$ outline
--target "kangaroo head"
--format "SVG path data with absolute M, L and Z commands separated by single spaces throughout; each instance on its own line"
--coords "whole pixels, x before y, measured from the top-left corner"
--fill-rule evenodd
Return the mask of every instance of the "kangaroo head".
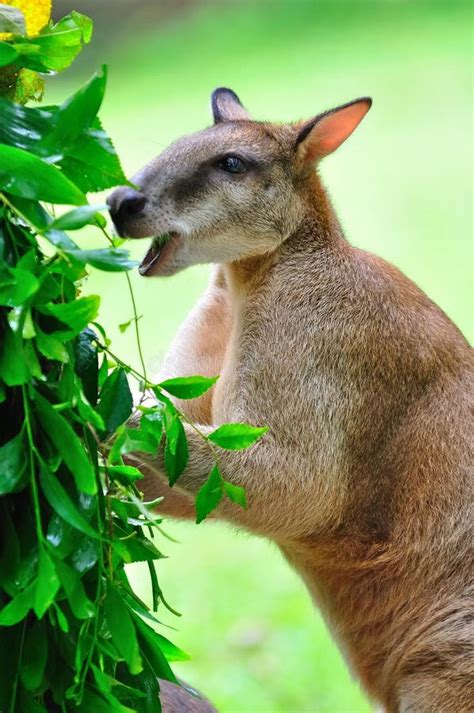
M 353 131 L 371 106 L 370 98 L 363 98 L 321 114 L 307 121 L 284 125 L 253 121 L 234 92 L 221 87 L 212 94 L 213 127 L 179 139 L 132 177 L 131 181 L 139 190 L 123 187 L 116 189 L 108 199 L 111 214 L 119 234 L 133 238 L 152 237 L 152 243 L 139 268 L 142 275 L 170 275 L 193 264 L 233 262 L 275 250 L 297 227 L 305 213 L 303 197 L 319 160 L 336 149 Z

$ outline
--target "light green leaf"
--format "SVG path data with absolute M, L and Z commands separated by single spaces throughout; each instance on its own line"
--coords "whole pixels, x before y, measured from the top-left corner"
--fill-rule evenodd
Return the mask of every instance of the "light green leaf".
M 51 404 L 36 390 L 34 398 L 36 409 L 42 429 L 61 455 L 64 461 L 74 477 L 77 486 L 80 491 L 91 495 L 97 493 L 97 485 L 94 471 L 88 459 L 80 441 L 67 421 L 53 409 Z
M 223 495 L 223 480 L 217 465 L 215 465 L 211 471 L 208 479 L 199 490 L 197 494 L 195 503 L 196 513 L 196 521 L 199 525 L 218 505 Z
M 109 475 L 112 480 L 115 480 L 126 486 L 138 480 L 143 478 L 143 474 L 136 468 L 132 466 L 122 465 L 116 466 L 108 466 L 106 469 L 107 474 Z
M 181 399 L 193 399 L 199 397 L 211 388 L 215 384 L 219 377 L 189 376 L 169 379 L 158 384 L 158 386 L 174 396 Z
M 264 434 L 268 432 L 268 427 L 254 427 L 246 424 L 236 423 L 225 424 L 219 427 L 208 436 L 209 440 L 222 448 L 230 450 L 238 450 L 247 448 L 252 445 L 261 438 Z
M 32 200 L 43 200 L 55 204 L 67 204 L 80 205 L 88 202 L 86 197 L 59 169 L 22 149 L 0 144 L 0 190 Z
M 227 481 L 223 481 L 223 487 L 225 492 L 229 499 L 240 506 L 245 509 L 247 508 L 247 503 L 245 490 L 241 486 L 237 486 Z

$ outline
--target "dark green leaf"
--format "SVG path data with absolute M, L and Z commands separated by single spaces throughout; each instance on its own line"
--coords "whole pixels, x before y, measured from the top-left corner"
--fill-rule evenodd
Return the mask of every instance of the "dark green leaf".
M 50 403 L 35 391 L 35 404 L 42 428 L 62 457 L 74 477 L 79 490 L 88 494 L 95 494 L 97 490 L 95 474 L 80 441 L 67 421 L 53 409 Z
M 40 481 L 43 492 L 50 505 L 59 516 L 73 527 L 82 532 L 90 537 L 100 539 L 100 536 L 85 519 L 79 511 L 65 489 L 61 484 L 57 476 L 51 472 L 45 463 L 41 461 L 40 468 Z
M 10 44 L 6 42 L 0 41 L 0 67 L 8 65 L 15 61 L 18 56 L 17 50 Z M 0 28 L 1 26 L 1 13 L 2 11 L 0 7 Z
M 75 370 L 81 381 L 83 390 L 85 396 L 92 406 L 96 406 L 98 391 L 98 353 L 96 341 L 97 336 L 92 329 L 86 327 L 78 336 L 74 343 L 75 363 Z
M 40 688 L 45 670 L 47 657 L 48 645 L 47 631 L 44 620 L 34 622 L 31 624 L 26 634 L 21 665 L 20 674 L 22 682 L 26 689 L 30 691 L 34 691 Z
M 107 378 L 101 390 L 100 399 L 97 410 L 103 419 L 107 430 L 110 434 L 129 417 L 132 412 L 133 404 L 133 400 L 125 371 L 121 368 L 117 368 Z
M 216 382 L 219 377 L 188 376 L 169 379 L 158 384 L 158 386 L 174 396 L 181 399 L 193 399 L 199 397 L 211 388 Z
M 131 618 L 129 609 L 116 589 L 111 585 L 107 588 L 107 593 L 104 604 L 104 609 L 112 640 L 120 654 L 126 662 L 131 674 L 137 674 L 143 669 L 134 625 Z
M 15 492 L 21 489 L 27 483 L 27 454 L 24 441 L 23 432 L 22 431 L 0 448 L 0 461 L 1 465 L 0 478 L 0 495 Z
M 167 438 L 164 455 L 164 461 L 167 474 L 168 474 L 170 487 L 174 484 L 185 469 L 188 461 L 188 448 L 187 441 L 183 425 L 178 417 L 166 410 L 165 415 L 165 429 Z
M 55 203 L 80 205 L 87 202 L 85 195 L 56 167 L 21 149 L 2 144 L 0 144 L 0 189 L 11 194 L 34 200 L 42 200 Z
M 269 431 L 268 427 L 255 427 L 239 423 L 232 423 L 230 424 L 225 424 L 219 427 L 208 436 L 209 440 L 222 448 L 230 450 L 238 450 L 247 448 L 252 445 Z
M 144 622 L 136 613 L 132 611 L 131 615 L 138 633 L 141 646 L 147 659 L 154 671 L 156 676 L 174 683 L 178 682 L 167 661 L 160 646 L 160 640 L 155 631 Z
M 197 494 L 195 503 L 196 513 L 196 522 L 199 523 L 205 519 L 219 503 L 223 494 L 223 480 L 217 465 L 215 465 L 211 471 L 208 479 L 199 490 Z

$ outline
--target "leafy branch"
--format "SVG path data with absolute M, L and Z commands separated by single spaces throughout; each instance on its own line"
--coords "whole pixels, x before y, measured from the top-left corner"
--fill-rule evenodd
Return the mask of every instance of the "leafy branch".
M 193 376 L 153 383 L 148 378 L 140 335 L 138 309 L 128 272 L 135 264 L 107 233 L 103 206 L 88 204 L 87 194 L 127 182 L 113 146 L 98 117 L 106 86 L 105 67 L 60 106 L 24 107 L 25 100 L 37 97 L 43 74 L 66 68 L 91 36 L 92 22 L 75 11 L 55 24 L 50 22 L 33 37 L 26 36 L 27 22 L 18 9 L 0 4 L 0 50 L 0 408 L 3 429 L 0 438 L 0 709 L 11 713 L 103 710 L 145 713 L 159 708 L 159 678 L 177 682 L 168 662 L 187 656 L 158 632 L 154 613 L 163 605 L 175 613 L 162 594 L 154 564 L 163 557 L 154 540 L 162 534 L 158 500 L 146 503 L 139 489 L 142 474 L 123 460 L 128 453 L 162 451 L 170 485 L 175 485 L 189 460 L 184 422 L 206 441 L 214 457 L 214 467 L 196 499 L 197 522 L 202 521 L 225 496 L 245 508 L 245 492 L 225 480 L 220 467 L 220 450 L 250 447 L 266 430 L 238 424 L 223 424 L 208 436 L 189 420 L 172 399 L 198 398 L 214 385 L 216 378 Z M 141 370 L 130 367 L 111 350 L 107 334 L 98 321 L 99 296 L 80 294 L 80 286 L 89 268 L 126 274 Z M 127 580 L 126 565 L 141 560 L 149 566 L 154 611 L 141 602 Z M 109 246 L 85 250 L 69 235 L 85 227 L 107 237 Z M 139 423 L 130 426 L 133 404 L 128 375 L 140 383 Z M 73 206 L 63 214 L 55 208 L 62 205 Z M 153 406 L 147 405 L 145 396 L 153 396 Z

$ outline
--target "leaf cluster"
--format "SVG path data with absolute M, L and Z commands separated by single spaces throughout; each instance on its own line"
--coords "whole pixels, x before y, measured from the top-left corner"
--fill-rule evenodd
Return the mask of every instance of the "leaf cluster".
M 105 68 L 60 106 L 29 108 L 0 95 L 0 423 L 0 709 L 14 713 L 130 711 L 149 713 L 159 710 L 159 678 L 177 682 L 168 662 L 187 656 L 157 631 L 156 611 L 167 604 L 158 581 L 154 563 L 164 556 L 154 542 L 161 533 L 158 502 L 145 502 L 140 489 L 141 472 L 126 462 L 129 453 L 146 452 L 154 454 L 162 447 L 170 485 L 174 485 L 186 467 L 188 456 L 185 419 L 171 398 L 198 398 L 214 385 L 216 379 L 197 376 L 150 384 L 143 367 L 140 374 L 113 354 L 105 331 L 97 321 L 100 297 L 81 295 L 80 287 L 89 266 L 106 271 L 125 272 L 134 266 L 126 250 L 117 248 L 105 229 L 104 206 L 90 205 L 86 194 L 126 182 L 118 157 L 98 117 L 106 86 Z M 0 65 L 15 70 L 56 71 L 67 67 L 92 32 L 91 20 L 74 12 L 33 39 L 25 36 L 20 13 L 3 13 L 0 5 L 0 31 L 13 33 L 8 41 L 0 43 Z M 227 423 L 204 437 L 214 455 L 214 467 L 196 499 L 197 522 L 203 520 L 224 497 L 245 508 L 245 491 L 226 481 L 220 467 L 219 450 L 250 447 L 267 429 Z M 138 560 L 148 564 L 153 594 L 153 612 L 138 598 L 130 585 L 125 566 Z M 132 429 L 128 422 L 134 408 L 128 378 L 137 378 L 144 393 L 154 394 L 156 406 L 140 405 L 140 421 Z M 108 246 L 85 250 L 68 233 L 92 225 Z M 134 323 L 141 355 L 135 300 L 132 295 L 133 318 L 121 326 L 123 331 Z M 71 207 L 58 216 L 55 206 Z

